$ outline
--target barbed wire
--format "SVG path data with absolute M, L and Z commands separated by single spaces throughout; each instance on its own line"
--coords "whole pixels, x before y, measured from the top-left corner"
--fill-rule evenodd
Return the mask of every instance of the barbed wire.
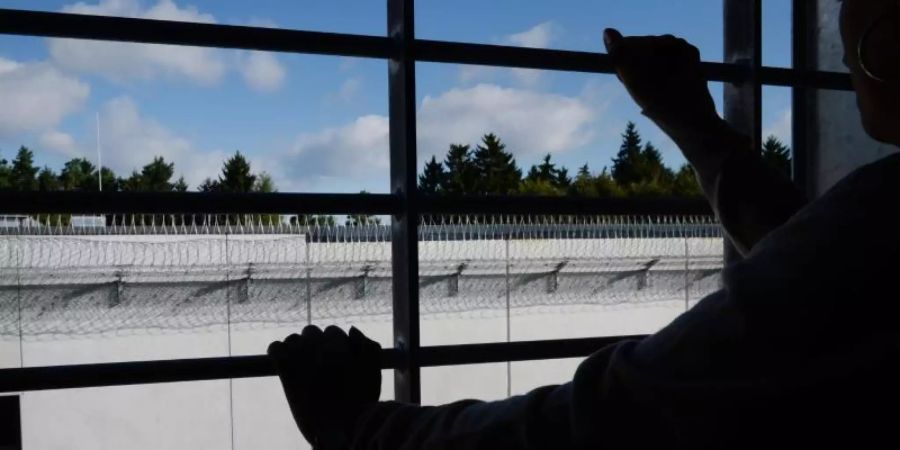
M 0 230 L 0 338 L 47 338 L 128 333 L 176 332 L 226 326 L 264 327 L 348 318 L 356 320 L 390 320 L 392 306 L 390 228 L 384 224 L 336 225 L 324 217 L 300 226 L 289 222 L 278 225 L 279 232 L 243 224 L 175 225 L 95 226 L 83 231 L 69 225 L 25 224 Z M 662 303 L 687 304 L 716 289 L 723 259 L 720 229 L 711 217 L 444 216 L 424 218 L 419 228 L 420 307 L 423 317 L 507 314 L 538 314 L 575 307 L 605 308 L 638 307 Z

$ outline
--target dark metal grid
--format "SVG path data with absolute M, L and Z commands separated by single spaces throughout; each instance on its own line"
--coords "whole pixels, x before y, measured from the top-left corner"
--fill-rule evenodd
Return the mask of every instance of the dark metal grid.
M 418 246 L 417 222 L 419 216 L 417 208 L 416 102 L 415 67 L 411 45 L 414 41 L 414 0 L 388 0 L 388 32 L 398 51 L 389 61 L 390 172 L 392 192 L 400 198 L 401 209 L 392 219 L 392 251 L 393 327 L 395 348 L 400 349 L 402 355 L 401 364 L 395 371 L 395 396 L 397 400 L 412 403 L 419 403 L 421 389 L 419 352 L 420 348 Z
M 418 347 L 417 262 L 414 213 L 679 214 L 709 213 L 708 207 L 697 202 L 662 200 L 638 201 L 512 198 L 462 198 L 418 199 L 415 191 L 415 61 L 471 64 L 610 74 L 613 69 L 606 54 L 459 43 L 414 39 L 413 0 L 389 0 L 389 37 L 384 37 L 82 15 L 0 9 L 0 34 L 10 34 L 247 49 L 389 59 L 390 63 L 392 194 L 376 195 L 294 194 L 227 194 L 212 196 L 193 194 L 0 194 L 0 209 L 9 213 L 93 212 L 98 213 L 216 212 L 321 213 L 352 212 L 395 215 L 393 241 L 400 241 L 400 252 L 395 248 L 394 273 L 407 281 L 395 285 L 395 331 L 398 348 L 383 351 L 382 366 L 399 369 L 397 384 L 399 397 L 415 402 L 419 396 L 419 367 L 585 356 L 622 338 L 607 338 L 428 347 Z M 0 392 L 273 375 L 272 368 L 264 356 L 138 362 L 0 370 Z M 804 88 L 852 90 L 847 74 L 807 70 L 807 66 L 796 64 L 793 70 L 759 66 L 759 0 L 740 6 L 741 0 L 723 0 L 733 16 L 726 18 L 725 42 L 732 42 L 731 55 L 738 49 L 756 51 L 749 62 L 726 57 L 726 63 L 702 63 L 708 80 L 734 84 L 736 93 L 732 101 L 751 108 L 734 114 L 753 118 L 755 131 L 761 84 Z M 795 17 L 795 40 L 809 25 Z
M 416 61 L 483 65 L 612 74 L 612 65 L 607 55 L 598 53 L 423 40 L 413 40 L 402 45 L 398 40 L 385 37 L 211 24 L 17 10 L 0 8 L 0 34 L 10 34 L 197 46 L 389 59 L 405 54 Z M 758 71 L 758 79 L 761 84 L 783 86 L 800 85 L 823 89 L 852 90 L 849 76 L 845 73 L 799 70 L 761 66 Z M 742 82 L 751 77 L 751 70 L 740 64 L 732 64 L 703 62 L 705 76 L 711 81 L 726 82 Z
M 816 110 L 813 105 L 816 97 L 814 91 L 806 86 L 798 85 L 792 88 L 792 137 L 793 165 L 792 170 L 795 183 L 810 195 L 814 194 L 813 177 L 809 176 L 812 172 L 811 147 L 812 142 L 810 138 L 814 136 L 815 124 L 812 120 L 811 112 Z M 817 17 L 817 2 L 806 0 L 793 0 L 792 7 L 792 65 L 794 70 L 807 73 L 814 68 L 812 51 L 811 47 L 815 42 L 809 19 Z

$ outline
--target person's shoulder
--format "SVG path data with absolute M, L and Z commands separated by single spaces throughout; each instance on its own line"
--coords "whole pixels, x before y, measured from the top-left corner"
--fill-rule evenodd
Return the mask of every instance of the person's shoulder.
M 884 194 L 894 194 L 896 191 L 884 188 L 893 185 L 900 185 L 900 153 L 894 153 L 858 168 L 845 177 L 826 193 L 822 198 L 827 198 L 834 192 L 840 192 L 846 190 L 872 190 L 879 195 Z
M 880 254 L 893 255 L 900 250 L 900 234 L 896 233 L 894 222 L 897 195 L 900 191 L 900 154 L 893 154 L 859 168 L 847 176 L 827 192 L 803 208 L 782 226 L 772 232 L 757 244 L 742 264 L 737 264 L 725 273 L 726 281 L 745 278 L 756 284 L 762 274 L 767 280 L 780 279 L 785 283 L 797 281 L 805 277 L 832 282 L 844 278 L 854 279 L 849 273 L 867 269 L 872 274 L 871 266 Z

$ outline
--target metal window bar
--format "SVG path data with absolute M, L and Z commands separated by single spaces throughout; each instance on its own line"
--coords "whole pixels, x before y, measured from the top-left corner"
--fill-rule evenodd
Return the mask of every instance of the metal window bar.
M 762 0 L 724 0 L 724 62 L 744 67 L 749 73 L 749 77 L 744 80 L 726 83 L 724 91 L 724 119 L 733 127 L 751 138 L 752 148 L 761 148 L 762 140 L 762 85 L 760 78 L 762 55 Z M 723 242 L 726 262 L 732 262 L 740 259 L 740 255 L 729 240 Z
M 810 176 L 812 165 L 810 153 L 814 128 L 811 112 L 816 110 L 814 104 L 816 97 L 812 89 L 802 85 L 795 85 L 792 89 L 792 125 L 793 177 L 796 184 L 810 195 L 815 192 L 814 179 Z M 813 30 L 810 25 L 810 19 L 817 16 L 817 2 L 805 0 L 792 0 L 792 66 L 794 71 L 798 73 L 809 73 L 814 66 L 813 62 L 812 47 L 814 41 Z
M 401 210 L 394 214 L 392 222 L 392 249 L 393 327 L 395 348 L 401 349 L 402 363 L 395 371 L 395 396 L 397 400 L 412 403 L 420 403 L 421 392 L 419 352 L 420 348 L 418 240 L 417 224 L 419 216 L 417 204 L 416 111 L 415 63 L 412 45 L 414 41 L 414 0 L 388 0 L 388 33 L 396 50 L 389 62 L 389 124 L 390 171 L 392 192 L 400 198 Z
M 415 191 L 415 61 L 453 63 L 611 74 L 612 66 L 607 55 L 597 53 L 511 47 L 414 39 L 413 0 L 388 0 L 388 37 L 290 30 L 30 11 L 0 8 L 0 34 L 7 34 L 244 49 L 386 59 L 390 61 L 391 172 L 392 194 L 247 194 L 0 193 L 0 214 L 71 213 L 320 213 L 393 214 L 394 274 L 395 335 L 400 346 L 382 351 L 382 367 L 398 369 L 397 385 L 399 398 L 415 402 L 419 397 L 418 371 L 421 367 L 588 356 L 594 350 L 630 337 L 420 347 L 418 343 L 416 222 L 418 214 L 436 213 L 549 214 L 709 214 L 709 207 L 702 201 L 656 199 L 602 200 L 483 197 L 475 198 L 419 198 Z M 736 115 L 756 118 L 760 85 L 788 86 L 795 89 L 795 108 L 806 89 L 852 90 L 849 74 L 809 70 L 806 38 L 810 34 L 805 1 L 794 0 L 794 67 L 790 69 L 764 67 L 759 64 L 759 1 L 724 0 L 727 18 L 724 36 L 734 52 L 754 52 L 750 64 L 729 58 L 723 63 L 702 63 L 706 79 L 742 86 L 734 98 Z M 8 369 L 0 369 L 0 392 L 249 377 L 274 375 L 273 369 L 265 356 L 253 356 Z M 794 134 L 800 180 L 807 147 L 801 144 L 808 121 L 794 114 Z

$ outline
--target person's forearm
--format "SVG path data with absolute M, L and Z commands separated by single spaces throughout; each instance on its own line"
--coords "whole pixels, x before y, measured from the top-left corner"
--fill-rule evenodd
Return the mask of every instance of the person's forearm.
M 786 177 L 767 165 L 761 158 L 758 149 L 754 149 L 750 139 L 734 130 L 723 121 L 719 120 L 704 126 L 666 130 L 694 168 L 702 188 L 729 237 L 742 254 L 746 256 L 759 240 L 784 223 L 807 202 L 805 195 Z
M 424 407 L 394 402 L 383 402 L 373 405 L 359 420 L 353 432 L 351 449 L 372 450 L 483 449 L 563 450 L 571 447 L 570 410 L 571 385 L 542 387 L 526 395 L 495 402 L 484 402 L 469 400 L 436 407 Z

